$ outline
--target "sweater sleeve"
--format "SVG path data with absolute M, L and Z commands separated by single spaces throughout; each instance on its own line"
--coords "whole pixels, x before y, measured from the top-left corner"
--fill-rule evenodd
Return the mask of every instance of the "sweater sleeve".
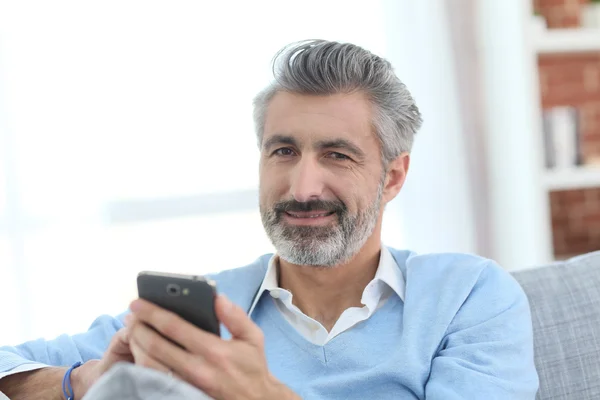
M 97 318 L 86 332 L 71 336 L 63 335 L 48 341 L 41 339 L 31 341 L 12 347 L 0 347 L 0 378 L 15 373 L 50 366 L 69 366 L 78 361 L 83 362 L 93 359 L 99 359 L 107 348 L 113 335 L 124 326 L 123 321 L 126 312 L 116 317 L 104 316 Z
M 490 263 L 481 273 L 469 295 L 461 306 L 448 328 L 437 353 L 432 362 L 431 371 L 425 390 L 427 400 L 494 399 L 534 400 L 538 387 L 538 378 L 534 363 L 532 323 L 528 301 L 524 292 L 512 276 L 495 264 Z

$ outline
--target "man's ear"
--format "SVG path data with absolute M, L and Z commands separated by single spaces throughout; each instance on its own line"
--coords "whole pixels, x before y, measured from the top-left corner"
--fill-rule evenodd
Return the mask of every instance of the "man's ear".
M 393 199 L 400 191 L 406 179 L 410 163 L 410 154 L 407 152 L 403 152 L 395 159 L 388 164 L 388 169 L 386 175 L 383 197 L 384 202 L 387 203 Z

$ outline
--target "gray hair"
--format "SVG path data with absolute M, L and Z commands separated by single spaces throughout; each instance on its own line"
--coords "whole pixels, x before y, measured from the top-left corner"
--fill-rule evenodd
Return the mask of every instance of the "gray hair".
M 381 145 L 382 162 L 386 165 L 402 153 L 411 151 L 415 135 L 422 123 L 421 115 L 411 95 L 404 84 L 397 77 L 390 62 L 356 45 L 322 40 L 308 40 L 290 44 L 279 51 L 273 59 L 273 73 L 275 80 L 254 98 L 254 119 L 259 147 L 261 146 L 268 104 L 275 94 L 280 91 L 311 95 L 328 95 L 361 91 L 366 93 L 374 105 L 375 114 L 373 124 Z

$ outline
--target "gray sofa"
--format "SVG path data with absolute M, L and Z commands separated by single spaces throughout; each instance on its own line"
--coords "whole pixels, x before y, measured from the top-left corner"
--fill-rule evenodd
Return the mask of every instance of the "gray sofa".
M 548 266 L 512 273 L 522 286 L 530 301 L 534 332 L 535 361 L 540 379 L 540 389 L 537 396 L 538 400 L 600 400 L 600 251 Z

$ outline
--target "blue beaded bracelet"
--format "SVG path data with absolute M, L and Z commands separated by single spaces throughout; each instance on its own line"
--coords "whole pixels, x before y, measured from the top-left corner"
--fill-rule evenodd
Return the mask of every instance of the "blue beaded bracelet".
M 74 369 L 77 368 L 83 364 L 81 362 L 77 362 L 71 366 L 66 372 L 63 379 L 62 385 L 63 393 L 66 399 L 67 400 L 75 400 L 74 393 L 73 389 L 71 385 L 71 374 Z

